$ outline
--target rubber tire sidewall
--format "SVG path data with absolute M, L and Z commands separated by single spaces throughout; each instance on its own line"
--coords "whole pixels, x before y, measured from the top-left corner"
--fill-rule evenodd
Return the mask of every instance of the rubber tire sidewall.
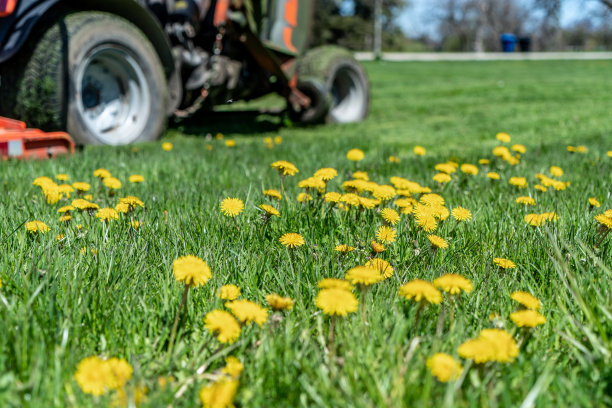
M 311 49 L 297 60 L 296 72 L 299 78 L 306 77 L 311 78 L 315 78 L 325 84 L 326 88 L 330 93 L 336 73 L 344 66 L 350 66 L 358 75 L 362 84 L 365 88 L 366 100 L 358 121 L 366 118 L 369 113 L 370 103 L 370 85 L 367 74 L 361 64 L 353 57 L 351 52 L 344 48 L 332 45 L 327 45 Z M 335 122 L 332 117 L 328 115 L 326 119 L 327 122 Z
M 153 47 L 141 31 L 126 20 L 113 14 L 97 12 L 79 12 L 66 16 L 66 25 L 69 33 L 68 42 L 68 58 L 67 81 L 68 81 L 66 126 L 69 133 L 81 144 L 105 144 L 89 131 L 79 112 L 77 105 L 77 92 L 76 75 L 91 50 L 105 44 L 111 44 L 125 51 L 133 58 L 143 71 L 150 94 L 149 111 L 148 119 L 144 128 L 139 135 L 129 141 L 129 143 L 157 140 L 165 128 L 167 111 L 168 97 L 166 81 L 161 63 Z
M 331 114 L 332 106 L 330 106 L 330 113 L 327 117 L 327 122 L 336 123 L 353 123 L 362 121 L 369 115 L 370 99 L 370 88 L 367 75 L 361 64 L 352 58 L 341 58 L 333 61 L 329 68 L 326 80 L 326 88 L 330 95 L 336 75 L 342 69 L 347 68 L 354 71 L 358 80 L 365 91 L 365 100 L 360 111 L 357 119 L 349 122 L 344 122 L 336 120 Z

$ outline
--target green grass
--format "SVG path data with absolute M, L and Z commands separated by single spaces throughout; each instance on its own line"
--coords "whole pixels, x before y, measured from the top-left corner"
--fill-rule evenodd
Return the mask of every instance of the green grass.
M 602 406 L 612 404 L 611 235 L 595 250 L 597 227 L 592 217 L 611 207 L 612 161 L 605 153 L 612 148 L 612 99 L 611 62 L 400 63 L 367 63 L 372 86 L 371 115 L 363 124 L 298 128 L 273 115 L 208 115 L 203 124 L 185 123 L 170 130 L 164 140 L 175 144 L 171 152 L 162 151 L 159 143 L 120 148 L 90 147 L 71 157 L 41 162 L 0 162 L 0 322 L 0 406 L 59 407 L 106 406 L 112 394 L 98 399 L 82 393 L 72 376 L 80 360 L 86 356 L 123 357 L 135 368 L 130 385 L 143 383 L 149 389 L 145 407 L 198 407 L 200 388 L 212 380 L 228 354 L 239 357 L 245 366 L 236 400 L 242 407 L 345 406 L 365 407 L 432 406 Z M 329 321 L 314 305 L 317 281 L 325 277 L 343 277 L 346 270 L 369 259 L 369 244 L 382 220 L 377 211 L 325 212 L 319 206 L 297 204 L 297 182 L 322 167 L 335 167 L 340 173 L 328 188 L 337 192 L 355 167 L 367 171 L 371 180 L 388 185 L 390 176 L 401 176 L 420 183 L 443 195 L 449 208 L 462 206 L 472 210 L 474 221 L 459 226 L 450 218 L 435 232 L 449 241 L 450 249 L 434 252 L 411 216 L 402 216 L 397 239 L 382 256 L 395 267 L 395 275 L 372 288 L 367 299 L 368 327 L 364 327 L 358 312 L 338 321 L 335 358 L 329 357 L 327 339 Z M 94 200 L 101 206 L 113 206 L 117 202 L 91 174 L 102 166 L 124 182 L 119 196 L 137 195 L 147 206 L 134 212 L 144 227 L 134 232 L 122 218 L 106 228 L 96 218 L 79 213 L 68 227 L 59 224 L 56 206 L 47 205 L 39 189 L 31 184 L 34 177 L 68 173 L 73 181 L 91 181 Z M 266 293 L 277 292 L 295 299 L 294 310 L 272 316 L 264 327 L 246 326 L 237 342 L 223 349 L 202 325 L 205 313 L 224 306 L 215 293 L 227 282 L 242 287 L 242 297 L 264 304 Z M 456 383 L 440 384 L 430 375 L 424 363 L 432 353 L 445 352 L 457 357 L 457 346 L 497 323 L 522 343 L 515 362 L 477 366 L 461 358 L 465 373 Z M 448 317 L 436 336 L 439 312 L 451 305 L 425 307 L 416 326 L 416 305 L 396 295 L 400 285 L 414 278 L 430 280 L 444 273 L 461 273 L 474 283 L 474 291 L 454 304 L 454 324 Z M 440 188 L 432 180 L 435 164 L 451 159 L 465 164 L 492 157 L 496 132 L 510 132 L 513 143 L 525 144 L 527 152 L 516 167 L 495 159 L 476 176 L 455 174 L 452 182 Z M 214 276 L 205 286 L 191 290 L 172 356 L 166 347 L 183 288 L 172 276 L 172 260 L 187 253 L 202 257 L 210 266 Z M 256 205 L 266 202 L 261 189 L 279 187 L 279 176 L 268 165 L 277 160 L 291 160 L 301 172 L 286 179 L 287 200 L 277 204 L 282 216 L 264 225 Z M 515 290 L 529 291 L 541 300 L 547 323 L 526 335 L 507 316 L 518 307 L 508 296 Z M 534 189 L 536 173 L 546 173 L 553 164 L 562 167 L 571 186 L 565 191 L 540 193 Z M 235 223 L 219 214 L 219 201 L 228 196 L 242 198 L 246 207 Z M 556 211 L 560 219 L 542 228 L 531 228 L 522 221 L 526 212 Z M 284 232 L 300 232 L 307 244 L 290 254 L 277 241 Z M 36 219 L 46 222 L 52 231 L 39 237 L 27 236 L 23 223 Z M 519 268 L 501 273 L 491 261 L 497 256 L 514 260 Z M 353 147 L 364 149 L 366 158 L 355 166 L 344 155 Z M 234 149 L 203 135 L 220 132 L 238 142 Z M 530 187 L 521 191 L 507 183 L 510 176 L 526 176 Z M 537 206 L 526 209 L 513 202 L 521 194 L 535 197 Z M 340 242 L 359 248 L 342 258 L 333 249 Z M 281 135 L 283 143 L 266 149 L 262 138 Z M 587 154 L 569 154 L 566 145 L 587 145 Z M 142 174 L 147 180 L 138 186 L 127 182 L 129 174 Z M 411 153 L 416 143 L 427 148 L 427 156 L 418 158 Z M 598 197 L 603 208 L 590 211 L 587 198 Z M 499 171 L 502 180 L 493 182 L 484 177 L 487 171 Z M 160 376 L 175 377 L 167 387 L 157 385 Z M 98 252 L 96 256 L 79 254 L 85 246 Z M 400 164 L 388 163 L 388 155 L 400 156 Z M 60 246 L 55 240 L 58 233 L 66 235 Z M 501 317 L 495 323 L 488 319 L 493 312 Z

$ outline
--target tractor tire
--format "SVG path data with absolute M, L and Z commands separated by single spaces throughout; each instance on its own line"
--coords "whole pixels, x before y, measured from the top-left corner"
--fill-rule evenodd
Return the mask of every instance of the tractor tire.
M 311 102 L 310 107 L 298 111 L 294 110 L 291 104 L 288 104 L 289 119 L 293 122 L 308 125 L 319 124 L 325 121 L 330 109 L 331 103 L 331 96 L 323 83 L 316 79 L 306 78 L 300 78 L 296 88 L 310 98 Z
M 97 144 L 118 145 L 158 139 L 164 129 L 167 117 L 168 93 L 163 67 L 155 50 L 143 33 L 127 20 L 112 14 L 93 11 L 86 11 L 60 15 L 45 27 L 39 27 L 19 54 L 0 66 L 1 89 L 0 113 L 26 121 L 28 125 L 46 130 L 67 130 L 78 144 Z
M 326 122 L 339 123 L 347 123 L 360 122 L 368 116 L 370 101 L 370 87 L 366 72 L 359 62 L 355 60 L 350 52 L 342 48 L 334 46 L 323 46 L 311 50 L 298 60 L 297 65 L 298 78 L 306 77 L 311 78 L 316 78 L 324 84 L 327 91 L 332 97 L 329 111 L 326 117 Z

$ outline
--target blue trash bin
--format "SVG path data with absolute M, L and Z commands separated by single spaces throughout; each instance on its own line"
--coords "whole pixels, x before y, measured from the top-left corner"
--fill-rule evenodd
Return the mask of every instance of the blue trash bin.
M 516 36 L 512 34 L 507 33 L 503 33 L 500 37 L 502 49 L 503 52 L 514 52 L 517 40 Z

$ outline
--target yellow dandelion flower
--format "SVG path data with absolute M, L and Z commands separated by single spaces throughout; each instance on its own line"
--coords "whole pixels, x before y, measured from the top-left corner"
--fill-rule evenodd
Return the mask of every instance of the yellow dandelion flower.
M 67 174 L 61 173 L 56 175 L 56 179 L 59 181 L 65 181 L 69 180 L 69 176 Z
M 281 136 L 275 136 L 274 139 L 274 143 L 278 145 L 280 145 L 282 143 L 283 139 Z
M 341 196 L 340 201 L 347 204 L 351 206 L 359 206 L 360 202 L 360 197 L 357 195 L 352 193 L 348 193 Z
M 144 208 L 144 202 L 143 202 L 138 198 L 134 196 L 125 196 L 127 197 L 120 198 L 119 202 L 123 204 L 126 204 L 131 207 L 136 207 L 138 206 Z
M 389 200 L 395 197 L 397 194 L 396 190 L 392 186 L 386 185 L 379 185 L 381 186 L 376 186 L 372 192 L 373 196 L 378 199 L 384 201 Z
M 510 143 L 511 139 L 510 135 L 504 132 L 500 132 L 496 134 L 496 139 L 501 142 L 504 143 Z
M 171 151 L 173 148 L 173 144 L 169 142 L 163 142 L 161 146 L 164 151 Z
M 493 262 L 501 268 L 504 269 L 512 269 L 516 268 L 516 264 L 512 261 L 508 259 L 500 258 L 494 258 Z
M 598 201 L 596 197 L 590 197 L 588 200 L 590 206 L 593 207 L 599 208 L 601 205 L 599 201 Z
M 353 287 L 351 283 L 347 281 L 342 279 L 332 278 L 324 278 L 318 282 L 317 287 L 320 289 L 338 289 L 348 291 L 352 291 Z
M 115 220 L 119 218 L 119 215 L 117 211 L 113 208 L 100 208 L 96 213 L 96 217 L 100 219 L 103 222 L 108 222 L 112 220 Z
M 459 294 L 462 290 L 466 293 L 470 293 L 473 289 L 471 281 L 461 275 L 457 274 L 445 274 L 434 280 L 433 283 L 434 287 L 435 287 L 453 295 Z
M 329 192 L 325 194 L 324 198 L 327 203 L 337 203 L 341 201 L 342 196 L 340 193 L 334 192 Z
M 62 222 L 67 222 L 71 220 L 72 218 L 72 216 L 68 214 L 66 215 L 64 215 L 59 218 L 59 221 Z
M 389 155 L 388 161 L 391 163 L 400 163 L 400 161 L 399 157 L 391 155 L 390 157 Z
M 242 200 L 237 198 L 230 198 L 228 197 L 223 200 L 220 205 L 220 209 L 223 214 L 228 217 L 235 217 L 242 212 L 244 208 L 244 204 Z
M 228 356 L 225 360 L 225 366 L 221 371 L 229 376 L 234 379 L 238 379 L 244 368 L 244 366 L 239 359 L 233 356 Z
M 39 233 L 43 234 L 47 233 L 50 229 L 48 225 L 41 221 L 35 220 L 34 221 L 30 221 L 25 223 L 25 228 L 30 234 L 34 234 Z
M 365 197 L 359 197 L 359 202 L 360 206 L 366 209 L 372 209 L 379 205 L 381 201 L 377 199 L 373 199 Z
M 353 313 L 357 310 L 358 302 L 355 296 L 352 292 L 343 289 L 333 288 L 323 289 L 317 294 L 315 301 L 316 306 L 323 311 L 324 314 L 330 315 L 345 316 L 349 313 Z
M 436 235 L 428 235 L 427 237 L 433 247 L 443 249 L 447 249 L 449 246 L 448 242 L 444 239 Z
M 273 162 L 270 166 L 278 171 L 280 175 L 285 176 L 290 175 L 288 176 L 292 176 L 299 172 L 299 171 L 296 166 L 291 163 L 287 161 L 275 161 L 277 162 Z
M 426 154 L 426 150 L 424 147 L 420 146 L 415 146 L 413 150 L 414 154 L 418 156 L 423 156 Z
M 115 210 L 118 212 L 123 213 L 127 213 L 130 211 L 130 207 L 129 204 L 120 202 L 115 206 Z
M 59 234 L 56 236 L 56 240 L 59 241 L 63 240 L 66 237 L 62 234 Z M 0 282 L 0 286 L 1 288 L 1 284 Z
M 554 177 L 559 177 L 563 176 L 564 172 L 563 171 L 560 167 L 556 166 L 552 166 L 549 170 L 550 174 Z
M 479 164 L 484 165 L 488 165 L 490 164 L 490 160 L 488 159 L 486 159 L 482 158 L 484 159 L 479 159 L 478 162 Z
M 472 164 L 463 164 L 460 166 L 460 170 L 464 173 L 468 175 L 477 175 L 479 171 L 477 166 L 476 166 Z
M 239 384 L 238 380 L 232 379 L 226 377 L 222 377 L 214 383 L 202 387 L 199 394 L 203 407 L 204 408 L 233 408 L 235 403 L 233 403 Z
M 515 341 L 510 334 L 500 329 L 483 329 L 476 339 L 468 340 L 458 347 L 458 352 L 461 357 L 474 360 L 474 362 L 478 364 L 492 361 L 499 362 L 511 362 L 518 354 L 518 347 Z
M 133 220 L 131 221 L 130 222 L 130 226 L 134 229 L 138 229 L 142 226 L 142 222 L 141 222 L 137 220 Z
M 83 359 L 79 362 L 74 378 L 81 389 L 84 393 L 96 396 L 104 395 L 108 388 L 107 383 L 109 376 L 109 372 L 108 367 L 103 360 L 96 356 L 92 356 Z
M 451 213 L 454 219 L 458 221 L 468 221 L 472 220 L 472 214 L 468 209 L 461 207 L 457 207 L 453 209 Z
M 126 360 L 118 358 L 111 358 L 103 362 L 107 367 L 108 373 L 109 375 L 106 384 L 109 389 L 117 390 L 122 388 L 132 376 L 133 372 L 133 368 Z
M 294 302 L 290 297 L 283 297 L 277 294 L 274 293 L 266 295 L 266 299 L 269 305 L 272 309 L 277 311 L 284 310 L 288 310 L 292 309 Z
M 370 244 L 371 248 L 372 248 L 373 252 L 377 253 L 381 253 L 385 251 L 386 249 L 384 245 L 377 242 L 378 241 L 372 240 Z
M 442 206 L 446 203 L 445 202 L 444 198 L 438 194 L 430 193 L 431 194 L 426 194 L 421 197 L 420 202 L 422 204 L 428 206 Z
M 206 263 L 206 262 L 199 258 L 191 255 L 188 255 L 177 258 L 173 263 L 173 273 L 177 281 L 182 282 L 193 287 L 197 287 L 206 283 L 212 276 L 210 268 Z
M 589 150 L 588 149 L 587 147 L 583 145 L 580 145 L 576 147 L 576 152 L 581 153 L 585 153 Z
M 224 135 L 223 134 L 219 132 L 219 133 L 216 134 L 215 137 L 216 140 L 222 140 L 224 139 Z
M 503 146 L 496 146 L 492 151 L 493 155 L 494 155 L 499 158 L 504 159 L 505 159 L 512 156 L 511 155 L 510 151 L 507 147 Z
M 531 197 L 527 196 L 522 196 L 515 199 L 515 201 L 516 203 L 524 205 L 528 205 L 532 206 L 536 204 L 535 200 Z
M 228 285 L 223 285 L 220 289 L 219 294 L 219 298 L 225 300 L 234 300 L 238 298 L 241 294 L 241 290 L 238 286 L 231 284 L 226 284 Z
M 268 310 L 259 305 L 258 304 L 248 300 L 243 299 L 241 300 L 235 300 L 230 302 L 226 302 L 225 305 L 240 322 L 246 324 L 253 322 L 261 326 L 267 321 L 268 315 Z
M 415 279 L 401 286 L 398 294 L 408 300 L 412 299 L 416 302 L 419 302 L 423 300 L 433 304 L 439 304 L 442 300 L 442 293 L 430 283 L 420 279 Z
M 511 299 L 515 300 L 525 307 L 529 309 L 535 310 L 539 310 L 541 306 L 540 301 L 535 297 L 528 292 L 520 291 L 516 291 L 511 294 Z
M 75 182 L 71 185 L 77 190 L 83 192 L 89 191 L 91 187 L 89 183 L 83 182 Z
M 546 318 L 535 310 L 520 310 L 510 314 L 510 319 L 519 327 L 528 327 L 533 328 L 546 322 Z
M 448 163 L 440 163 L 438 164 L 433 168 L 439 172 L 444 173 L 450 175 L 456 172 L 456 168 L 455 166 Z
M 488 172 L 487 175 L 488 178 L 492 180 L 498 180 L 500 179 L 500 175 L 498 173 L 494 172 Z
M 364 156 L 364 152 L 362 150 L 358 149 L 350 149 L 346 156 L 348 160 L 355 161 L 359 161 L 363 160 Z
M 373 258 L 368 261 L 364 266 L 375 269 L 386 279 L 390 278 L 393 275 L 394 271 L 393 267 L 385 260 L 378 258 Z
M 511 150 L 512 150 L 518 153 L 522 154 L 526 153 L 526 148 L 524 145 L 520 144 L 514 144 L 513 146 L 512 144 Z
M 545 192 L 547 191 L 547 187 L 544 186 L 539 184 L 537 184 L 533 187 L 537 190 L 542 191 L 540 192 Z
M 392 225 L 396 224 L 400 221 L 400 217 L 398 213 L 394 209 L 388 208 L 386 208 L 381 211 L 381 215 L 384 220 L 388 223 Z
M 365 266 L 358 266 L 348 270 L 346 274 L 345 279 L 350 282 L 354 285 L 360 284 L 361 285 L 368 286 L 372 284 L 377 283 L 383 280 L 382 274 L 376 269 L 371 267 Z
M 278 190 L 272 189 L 267 189 L 269 190 L 264 190 L 263 193 L 264 195 L 273 199 L 280 200 L 282 199 L 282 195 L 281 194 Z
M 231 140 L 226 140 L 225 143 L 226 147 L 234 147 L 236 146 L 236 142 L 237 141 L 229 139 Z
M 437 222 L 434 216 L 430 213 L 426 213 L 417 211 L 417 207 L 416 206 L 414 212 L 417 223 L 418 226 L 427 232 L 434 232 L 437 228 Z
M 86 200 L 92 201 L 93 199 L 93 195 L 91 194 L 85 194 L 87 195 L 83 195 L 83 199 Z
M 326 181 L 326 182 L 331 180 L 337 176 L 337 170 L 336 170 L 332 168 L 321 168 L 314 173 L 314 177 Z
M 321 190 L 325 189 L 326 185 L 324 181 L 320 178 L 316 177 L 309 177 L 299 182 L 298 185 L 299 188 L 312 189 L 319 189 Z
M 451 181 L 453 179 L 452 178 L 449 174 L 443 173 L 438 173 L 433 176 L 433 180 L 438 183 L 441 184 L 445 184 Z
M 204 319 L 205 328 L 213 335 L 217 334 L 217 340 L 221 343 L 234 343 L 240 335 L 241 331 L 241 327 L 234 317 L 229 312 L 222 310 L 213 310 L 205 315 Z
M 63 214 L 63 213 L 67 213 L 75 210 L 75 207 L 71 205 L 66 205 L 68 206 L 63 206 L 59 208 L 57 212 Z
M 280 213 L 277 209 L 270 205 L 264 204 L 262 204 L 258 207 L 264 211 L 266 216 L 273 216 L 280 217 Z
M 300 247 L 305 244 L 305 241 L 302 235 L 295 233 L 286 233 L 280 237 L 279 242 L 289 248 L 295 248 Z
M 382 226 L 377 229 L 376 234 L 377 240 L 381 242 L 387 244 L 395 242 L 396 236 L 396 230 L 390 227 L 386 226 Z
M 594 217 L 594 218 L 601 226 L 606 228 L 610 230 L 612 230 L 612 217 L 609 217 L 604 214 L 600 214 Z
M 32 183 L 32 185 L 37 186 L 42 188 L 44 185 L 49 184 L 55 184 L 53 180 L 50 178 L 45 176 L 41 176 L 34 179 L 34 180 Z
M 369 181 L 369 177 L 367 173 L 368 172 L 360 171 L 356 171 L 352 173 L 352 177 L 357 180 L 368 181 Z
M 144 176 L 138 174 L 134 174 L 129 176 L 129 182 L 134 183 L 140 183 L 145 181 L 145 180 Z
M 70 192 L 71 194 L 74 190 L 74 189 L 71 185 L 67 184 L 63 184 L 58 186 L 58 191 L 59 193 L 67 198 L 70 198 Z
M 103 179 L 103 184 L 108 188 L 112 190 L 116 190 L 121 188 L 123 186 L 122 185 L 121 181 L 116 178 L 112 177 L 107 177 Z
M 461 374 L 463 369 L 460 363 L 451 356 L 444 353 L 437 353 L 427 359 L 426 365 L 430 370 L 431 374 L 438 379 L 438 381 L 445 383 L 452 380 L 457 380 Z
M 526 178 L 522 177 L 512 177 L 508 180 L 510 184 L 519 188 L 526 188 L 528 185 Z
M 346 253 L 354 251 L 355 248 L 354 247 L 342 244 L 335 246 L 335 251 L 342 253 Z
M 94 176 L 100 178 L 100 179 L 104 179 L 110 177 L 111 177 L 111 173 L 106 169 L 102 168 L 97 168 L 93 173 Z
M 531 226 L 540 226 L 544 221 L 540 214 L 530 213 L 532 214 L 527 214 L 524 218 L 524 222 Z
M 206 150 L 208 151 L 212 151 L 214 149 L 212 145 L 211 144 L 207 144 L 205 147 Z
M 297 201 L 301 203 L 306 202 L 314 200 L 313 199 L 311 195 L 304 192 L 300 193 L 299 193 L 297 197 Z

